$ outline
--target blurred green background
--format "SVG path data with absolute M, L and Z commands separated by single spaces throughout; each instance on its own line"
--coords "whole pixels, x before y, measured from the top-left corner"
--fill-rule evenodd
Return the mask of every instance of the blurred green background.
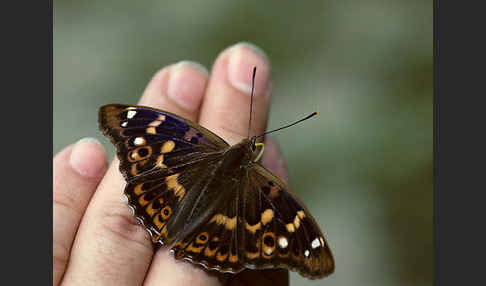
M 275 89 L 269 128 L 274 128 L 318 109 L 322 110 L 320 117 L 276 134 L 288 162 L 292 189 L 305 201 L 326 234 L 336 261 L 336 272 L 323 280 L 311 281 L 291 272 L 292 285 L 432 285 L 433 281 L 433 116 L 433 7 L 431 1 L 402 0 L 380 1 L 343 0 L 339 1 L 193 1 L 78 1 L 54 1 L 54 54 L 53 151 L 57 152 L 65 146 L 85 136 L 93 136 L 101 139 L 112 157 L 115 149 L 97 130 L 97 111 L 101 105 L 114 102 L 135 104 L 151 76 L 163 66 L 185 59 L 197 61 L 209 68 L 220 51 L 239 41 L 253 42 L 265 50 L 272 63 Z

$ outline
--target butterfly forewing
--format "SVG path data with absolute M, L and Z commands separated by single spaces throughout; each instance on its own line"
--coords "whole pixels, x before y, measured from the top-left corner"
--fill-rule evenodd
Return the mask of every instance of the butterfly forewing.
M 115 104 L 101 106 L 99 113 L 99 120 L 100 128 L 111 140 L 117 148 L 117 154 L 120 161 L 120 170 L 127 180 L 151 172 L 164 173 L 171 167 L 203 159 L 207 153 L 218 152 L 229 146 L 225 141 L 210 131 L 185 119 L 170 113 L 142 106 L 134 106 Z
M 120 170 L 127 181 L 125 193 L 136 217 L 150 233 L 154 244 L 168 245 L 176 258 L 189 260 L 206 268 L 224 272 L 237 273 L 245 268 L 258 269 L 282 267 L 294 270 L 309 278 L 318 278 L 330 274 L 334 269 L 334 261 L 326 241 L 314 219 L 295 195 L 291 193 L 283 182 L 260 165 L 251 161 L 252 153 L 249 139 L 230 147 L 224 140 L 205 128 L 171 113 L 147 107 L 113 104 L 100 107 L 99 119 L 100 128 L 117 147 L 117 155 L 120 160 Z
M 184 227 L 184 219 L 176 219 L 186 216 L 187 209 L 195 202 L 194 196 L 200 194 L 200 190 L 211 178 L 211 173 L 207 172 L 211 165 L 219 161 L 225 148 L 229 146 L 226 142 L 208 130 L 189 121 L 170 113 L 146 107 L 114 104 L 100 107 L 99 118 L 100 128 L 111 140 L 117 148 L 117 155 L 120 161 L 120 169 L 128 183 L 125 189 L 125 194 L 138 219 L 147 229 L 151 235 L 154 243 L 169 244 L 175 239 L 175 235 L 181 232 Z

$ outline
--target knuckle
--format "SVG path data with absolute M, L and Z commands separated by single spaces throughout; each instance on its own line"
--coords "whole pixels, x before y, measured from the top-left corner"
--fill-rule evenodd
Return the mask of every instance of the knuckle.
M 150 241 L 148 232 L 144 230 L 142 226 L 136 220 L 129 210 L 127 206 L 121 203 L 115 203 L 117 204 L 106 205 L 101 211 L 99 222 L 101 227 L 96 230 L 102 235 L 108 234 L 111 238 L 119 241 L 120 242 L 126 242 L 137 245 L 152 250 L 150 246 Z
M 69 259 L 70 253 L 70 251 L 68 247 L 67 247 L 62 243 L 54 239 L 53 242 L 53 263 L 54 267 L 64 269 L 67 264 Z
M 54 191 L 53 194 L 53 208 L 59 208 L 67 210 L 67 211 L 75 214 L 76 216 L 80 217 L 84 214 L 84 209 L 79 205 L 74 197 L 67 192 Z
M 231 139 L 228 141 L 234 141 L 236 142 L 242 139 L 247 137 L 247 128 L 245 131 L 243 127 L 241 128 L 233 128 L 231 125 L 227 124 L 220 124 L 218 129 L 224 134 L 225 134 L 226 139 Z

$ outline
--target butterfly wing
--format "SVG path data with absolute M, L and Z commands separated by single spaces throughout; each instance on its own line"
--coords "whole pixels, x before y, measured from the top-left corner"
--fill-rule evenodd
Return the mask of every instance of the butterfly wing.
M 209 170 L 214 169 L 221 160 L 221 154 L 211 154 L 196 163 L 191 163 L 178 167 L 171 168 L 171 174 L 166 176 L 155 175 L 151 174 L 137 177 L 128 183 L 125 189 L 125 193 L 137 219 L 143 224 L 150 234 L 154 244 L 171 245 L 181 237 L 185 237 L 199 227 L 200 221 L 206 218 L 211 209 L 217 206 L 218 201 L 224 205 L 220 198 L 223 193 L 209 192 L 208 187 L 214 178 Z M 206 203 L 205 208 L 201 207 L 201 203 Z M 212 204 L 207 204 L 207 200 Z
M 99 113 L 99 126 L 103 133 L 110 138 L 112 142 L 117 148 L 117 155 L 120 160 L 120 170 L 128 182 L 138 176 L 142 176 L 153 173 L 160 175 L 167 175 L 169 170 L 186 162 L 196 162 L 205 158 L 208 153 L 219 152 L 230 146 L 224 140 L 205 128 L 171 113 L 147 107 L 116 104 L 101 106 Z
M 241 191 L 242 186 L 237 178 L 243 177 L 245 168 L 228 168 L 224 165 L 229 157 L 221 153 L 216 153 L 197 163 L 173 168 L 173 175 L 168 176 L 163 179 L 145 176 L 136 178 L 128 184 L 126 192 L 132 205 L 136 206 L 135 211 L 136 216 L 141 220 L 152 235 L 153 242 L 159 242 L 169 245 L 174 256 L 179 259 L 185 259 L 204 266 L 209 269 L 234 273 L 241 271 L 244 267 L 238 259 L 238 203 L 240 199 L 238 195 Z
M 198 195 L 200 190 L 211 178 L 212 173 L 207 171 L 215 166 L 212 166 L 220 161 L 224 150 L 230 146 L 222 139 L 208 130 L 187 120 L 173 114 L 148 107 L 116 104 L 101 106 L 99 113 L 99 125 L 103 133 L 108 136 L 117 148 L 117 155 L 120 161 L 120 170 L 127 181 L 125 192 L 130 206 L 134 211 L 136 217 L 150 233 L 154 243 L 169 244 L 175 239 L 175 235 L 184 227 L 185 217 L 196 201 L 193 197 Z
M 250 169 L 235 171 L 227 176 L 236 180 L 217 180 L 206 185 L 207 194 L 213 194 L 213 198 L 205 198 L 192 207 L 201 211 L 186 223 L 193 228 L 182 232 L 171 250 L 177 258 L 182 258 L 203 266 L 208 269 L 224 272 L 237 273 L 245 268 L 262 269 L 279 267 L 298 271 L 301 275 L 313 279 L 328 275 L 334 271 L 334 260 L 326 241 L 314 219 L 297 197 L 290 192 L 282 181 L 258 164 L 254 164 Z M 218 193 L 213 190 L 224 190 Z
M 297 271 L 302 275 L 311 279 L 324 277 L 334 272 L 334 261 L 326 240 L 314 218 L 299 199 L 289 191 L 285 184 L 278 178 L 259 164 L 254 164 L 248 172 L 244 190 L 246 194 L 241 195 L 246 198 L 244 202 L 240 202 L 240 212 L 244 222 L 240 227 L 238 234 L 240 245 L 241 262 L 249 267 L 254 268 L 283 267 Z
M 185 229 L 179 235 L 176 242 L 170 250 L 176 258 L 182 258 L 203 266 L 207 269 L 230 273 L 236 273 L 244 269 L 244 266 L 239 259 L 239 254 L 238 225 L 240 224 L 238 214 L 238 202 L 244 198 L 237 197 L 242 186 L 238 180 L 226 179 L 219 174 L 215 174 L 212 180 L 203 189 L 204 194 L 193 207 L 192 216 L 188 216 L 186 226 L 190 226 L 190 229 Z M 223 171 L 220 167 L 216 172 L 219 173 Z M 232 178 L 239 177 L 234 172 Z
M 117 148 L 117 155 L 120 160 L 120 170 L 127 181 L 125 194 L 137 218 L 151 234 L 153 243 L 169 245 L 176 258 L 182 258 L 218 271 L 236 273 L 245 268 L 260 269 L 278 267 L 292 269 L 309 278 L 318 278 L 330 274 L 334 269 L 334 261 L 326 241 L 314 219 L 295 195 L 288 191 L 284 183 L 260 165 L 254 163 L 251 167 L 229 168 L 221 167 L 225 159 L 225 151 L 230 147 L 224 140 L 203 127 L 170 113 L 147 107 L 114 104 L 101 107 L 99 114 L 100 129 L 108 136 Z

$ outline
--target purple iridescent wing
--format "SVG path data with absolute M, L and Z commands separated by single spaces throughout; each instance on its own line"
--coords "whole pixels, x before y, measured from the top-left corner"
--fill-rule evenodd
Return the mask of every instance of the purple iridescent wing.
M 105 135 L 109 137 L 117 149 L 117 156 L 120 161 L 120 170 L 127 182 L 124 192 L 128 199 L 129 206 L 134 210 L 135 217 L 139 220 L 151 235 L 153 243 L 170 244 L 174 238 L 184 227 L 183 220 L 175 217 L 184 217 L 194 202 L 191 198 L 199 193 L 200 188 L 210 179 L 211 173 L 207 172 L 215 163 L 221 159 L 223 153 L 229 146 L 225 141 L 205 128 L 171 113 L 147 107 L 116 104 L 101 106 L 99 113 L 99 122 L 100 128 Z
M 116 104 L 111 104 L 100 107 L 99 116 L 99 125 L 103 133 L 110 138 L 112 142 L 117 148 L 117 155 L 120 160 L 120 170 L 128 182 L 136 177 L 154 173 L 165 173 L 174 167 L 189 161 L 194 162 L 200 160 L 208 153 L 220 152 L 229 146 L 225 141 L 210 131 L 190 121 L 171 113 L 148 107 Z

